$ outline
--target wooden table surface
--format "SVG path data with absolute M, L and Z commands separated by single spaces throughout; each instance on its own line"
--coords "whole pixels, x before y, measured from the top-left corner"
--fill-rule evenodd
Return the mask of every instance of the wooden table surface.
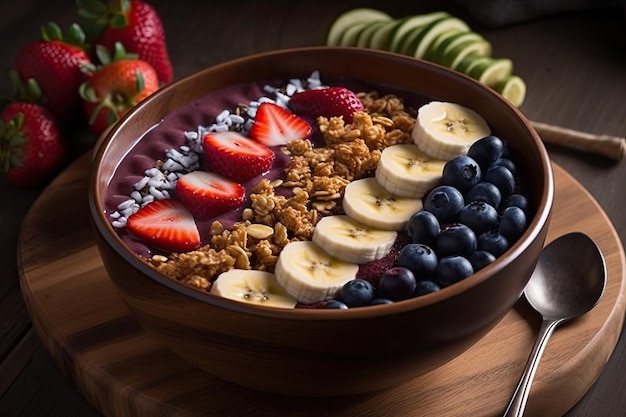
M 280 48 L 322 44 L 326 29 L 334 17 L 344 10 L 359 6 L 377 7 L 396 17 L 444 9 L 467 20 L 470 26 L 492 41 L 495 56 L 512 58 L 514 71 L 526 80 L 528 87 L 527 99 L 521 109 L 531 120 L 597 134 L 626 135 L 626 22 L 623 9 L 619 8 L 560 13 L 498 28 L 486 27 L 458 8 L 443 2 L 413 1 L 389 1 L 382 3 L 370 1 L 233 1 L 151 0 L 163 18 L 170 52 L 177 78 L 219 62 L 252 53 Z M 13 187 L 2 177 L 0 183 L 0 328 L 0 417 L 77 416 L 95 417 L 102 415 L 83 399 L 70 380 L 66 378 L 44 348 L 33 328 L 20 292 L 16 256 L 20 227 L 26 213 L 45 186 L 29 190 Z M 626 193 L 624 189 L 626 162 L 619 162 L 555 146 L 548 146 L 552 158 L 587 188 L 612 221 L 626 247 Z M 21 0 L 0 3 L 0 69 L 11 66 L 20 45 L 37 38 L 41 24 L 54 20 L 65 28 L 77 18 L 73 0 Z M 622 336 L 604 371 L 585 397 L 567 413 L 567 417 L 626 416 L 626 338 Z M 78 145 L 73 153 L 76 158 L 89 149 L 94 139 L 82 130 L 74 133 Z M 6 79 L 1 79 L 0 98 L 10 92 Z

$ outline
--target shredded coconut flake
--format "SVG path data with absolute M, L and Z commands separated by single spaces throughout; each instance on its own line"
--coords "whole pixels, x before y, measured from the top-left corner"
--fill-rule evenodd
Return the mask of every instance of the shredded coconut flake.
M 170 191 L 174 190 L 179 177 L 186 173 L 198 170 L 202 151 L 202 138 L 209 132 L 223 132 L 232 130 L 247 134 L 253 126 L 258 106 L 263 103 L 268 102 L 287 108 L 290 99 L 293 94 L 310 89 L 323 87 L 319 71 L 313 71 L 306 80 L 291 78 L 283 89 L 267 85 L 262 88 L 268 96 L 262 96 L 244 106 L 239 115 L 231 109 L 224 109 L 215 118 L 214 122 L 207 126 L 198 126 L 196 131 L 187 131 L 183 132 L 186 143 L 178 149 L 165 149 L 163 161 L 144 172 L 144 176 L 133 186 L 134 189 L 130 192 L 129 199 L 120 204 L 114 212 L 110 214 L 113 227 L 120 228 L 126 227 L 126 219 L 140 208 L 157 199 L 171 198 Z

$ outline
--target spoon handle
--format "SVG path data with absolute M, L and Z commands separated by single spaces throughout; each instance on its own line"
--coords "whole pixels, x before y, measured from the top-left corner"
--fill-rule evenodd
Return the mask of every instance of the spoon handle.
M 551 320 L 543 319 L 540 329 L 523 373 L 515 391 L 503 416 L 504 417 L 520 417 L 523 415 L 533 379 L 542 355 L 550 337 L 557 326 L 563 320 Z

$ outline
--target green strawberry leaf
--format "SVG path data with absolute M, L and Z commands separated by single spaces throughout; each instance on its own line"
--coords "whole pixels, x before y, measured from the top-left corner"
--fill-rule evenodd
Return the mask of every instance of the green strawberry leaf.
M 52 41 L 54 40 L 59 41 L 63 40 L 63 36 L 62 31 L 58 25 L 54 22 L 49 22 L 45 25 L 41 27 L 41 36 L 43 40 L 48 41 Z
M 98 99 L 94 89 L 85 82 L 79 86 L 79 94 L 82 99 L 88 102 L 94 103 L 98 103 Z
M 98 58 L 99 62 L 103 65 L 107 65 L 111 63 L 114 59 L 111 55 L 110 51 L 105 47 L 102 45 L 96 45 L 95 49 L 96 55 Z
M 82 29 L 77 23 L 72 23 L 67 33 L 66 42 L 75 46 L 84 47 L 86 43 L 86 37 L 85 33 Z
M 127 27 L 129 23 L 128 19 L 123 15 L 114 15 L 110 20 L 110 26 L 117 29 L 122 29 Z
M 109 109 L 107 116 L 107 125 L 109 125 L 109 126 L 116 122 L 118 120 L 118 116 L 115 110 L 116 109 Z
M 87 40 L 92 43 L 97 41 L 102 35 L 108 26 L 109 17 L 107 5 L 102 0 L 76 0 L 78 20 L 83 28 Z
M 37 81 L 33 78 L 29 78 L 24 85 L 25 85 L 25 97 L 35 102 L 43 103 L 47 101 Z
M 125 59 L 138 59 L 138 54 L 136 53 L 127 52 L 123 44 L 123 43 L 119 42 L 119 41 L 115 43 L 114 48 L 113 61 L 117 61 Z
M 135 84 L 136 92 L 139 93 L 144 90 L 145 84 L 145 79 L 142 72 L 140 71 L 136 71 L 136 75 Z
M 70 26 L 66 37 L 64 37 L 62 30 L 55 22 L 49 22 L 41 28 L 41 36 L 44 41 L 60 41 L 83 49 L 87 49 L 85 33 L 79 24 L 74 23 Z
M 107 65 L 113 62 L 125 59 L 138 59 L 138 53 L 133 53 L 127 52 L 123 44 L 117 41 L 114 46 L 113 55 L 107 48 L 102 45 L 96 45 L 95 49 L 97 57 L 102 65 Z
M 108 10 L 106 4 L 100 0 L 77 0 L 76 4 L 78 7 L 78 12 L 90 15 L 95 17 L 99 17 L 105 15 Z M 87 15 L 84 16 L 87 17 Z
M 22 128 L 24 124 L 25 117 L 23 113 L 22 114 L 21 112 L 16 114 L 14 118 L 9 121 L 9 131 L 14 134 L 19 132 Z
M 25 81 L 21 79 L 18 72 L 14 69 L 10 69 L 6 72 L 12 88 L 12 95 L 16 100 L 37 103 L 41 104 L 46 101 L 43 93 L 36 79 L 30 78 Z
M 21 130 L 23 126 L 25 117 L 23 113 L 17 113 L 14 118 L 6 122 L 0 121 L 0 171 L 7 172 L 12 168 L 22 166 L 23 154 L 23 147 L 28 140 L 26 136 Z
M 109 20 L 109 25 L 114 28 L 121 29 L 125 28 L 129 25 L 129 21 L 128 17 L 131 7 L 131 0 L 111 0 L 111 6 L 109 10 L 112 14 Z
M 24 154 L 22 148 L 14 148 L 11 153 L 10 156 L 10 167 L 19 167 L 23 166 L 23 162 Z

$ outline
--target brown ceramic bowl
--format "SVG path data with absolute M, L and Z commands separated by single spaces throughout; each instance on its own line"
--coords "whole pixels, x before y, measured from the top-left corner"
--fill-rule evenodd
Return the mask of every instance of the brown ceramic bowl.
M 553 201 L 554 187 L 549 157 L 538 135 L 520 112 L 491 90 L 469 78 L 435 65 L 401 56 L 372 50 L 312 47 L 266 53 L 234 60 L 201 71 L 165 87 L 135 108 L 109 132 L 95 155 L 89 197 L 97 244 L 106 269 L 120 296 L 142 326 L 176 354 L 198 367 L 222 379 L 255 389 L 277 393 L 320 396 L 362 393 L 397 385 L 437 367 L 461 354 L 493 328 L 518 300 L 535 266 L 546 236 Z M 496 133 L 507 138 L 521 165 L 533 212 L 528 229 L 512 247 L 494 263 L 462 281 L 432 294 L 392 304 L 344 310 L 272 309 L 234 302 L 188 288 L 157 273 L 134 255 L 117 236 L 103 212 L 103 199 L 117 163 L 141 136 L 171 111 L 221 87 L 252 80 L 280 77 L 306 76 L 316 69 L 325 77 L 344 76 L 415 91 L 437 99 L 456 102 L 474 109 L 486 119 Z

